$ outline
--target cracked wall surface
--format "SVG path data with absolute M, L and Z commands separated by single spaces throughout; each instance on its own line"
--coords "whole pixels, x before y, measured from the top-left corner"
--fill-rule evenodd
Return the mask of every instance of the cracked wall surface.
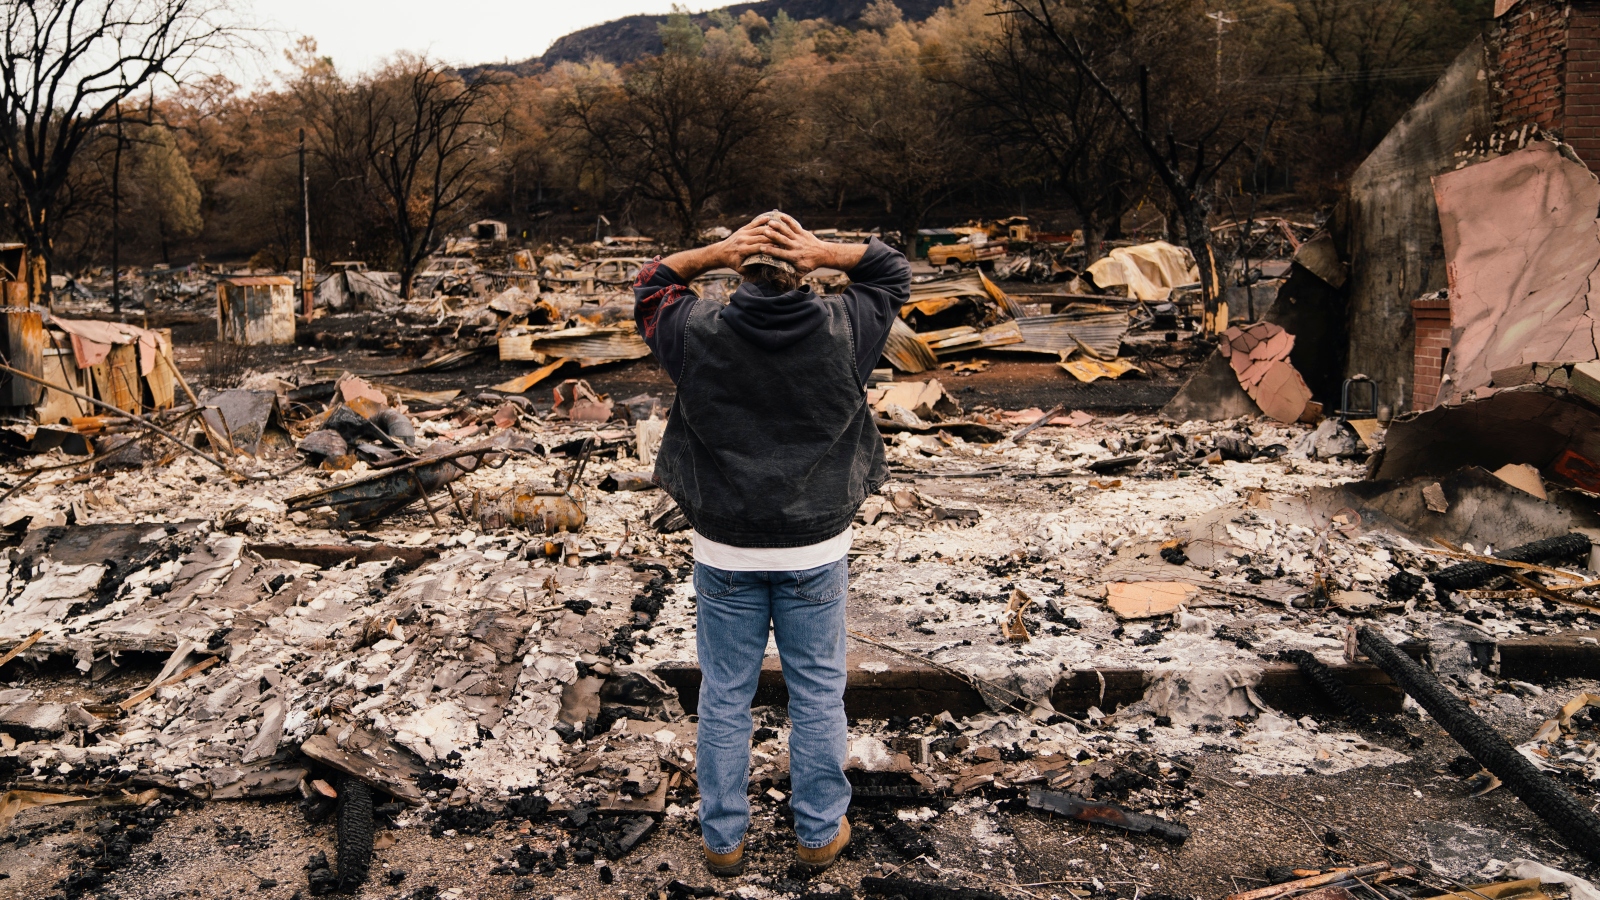
M 1349 351 L 1344 376 L 1365 373 L 1380 385 L 1381 401 L 1402 412 L 1409 408 L 1413 378 L 1413 325 L 1410 304 L 1419 296 L 1446 286 L 1431 177 L 1451 170 L 1460 162 L 1459 151 L 1473 139 L 1492 132 L 1484 44 L 1475 40 L 1402 118 L 1352 176 L 1348 194 L 1346 250 L 1351 268 L 1348 290 Z

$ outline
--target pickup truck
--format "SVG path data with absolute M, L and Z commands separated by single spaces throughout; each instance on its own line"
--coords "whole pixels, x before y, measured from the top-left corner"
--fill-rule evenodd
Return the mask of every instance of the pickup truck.
M 940 267 L 953 264 L 959 267 L 974 266 L 981 262 L 1003 258 L 1006 254 L 1006 244 L 1002 242 L 973 244 L 965 237 L 959 243 L 930 246 L 927 251 L 927 260 L 930 265 Z

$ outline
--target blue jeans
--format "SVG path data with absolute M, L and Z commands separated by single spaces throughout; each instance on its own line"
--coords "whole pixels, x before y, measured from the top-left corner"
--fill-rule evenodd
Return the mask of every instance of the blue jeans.
M 845 683 L 845 610 L 848 581 L 847 559 L 800 572 L 733 572 L 696 564 L 693 577 L 697 596 L 697 647 L 702 678 L 699 694 L 696 776 L 699 784 L 701 831 L 707 847 L 715 853 L 730 853 L 743 839 L 750 822 L 748 786 L 753 702 L 771 622 L 789 695 L 791 807 L 798 841 L 807 848 L 824 847 L 836 836 L 852 795 L 843 771 L 847 750 L 846 716 L 843 703 Z

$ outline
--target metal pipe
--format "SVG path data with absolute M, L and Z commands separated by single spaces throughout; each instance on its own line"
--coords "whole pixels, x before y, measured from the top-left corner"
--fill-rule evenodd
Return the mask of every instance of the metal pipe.
M 111 404 L 51 383 L 5 364 L 0 363 L 0 370 L 24 379 L 88 402 L 96 406 L 125 417 L 137 423 L 218 467 L 232 477 L 237 474 L 217 459 L 190 445 L 171 433 L 141 416 L 134 415 Z

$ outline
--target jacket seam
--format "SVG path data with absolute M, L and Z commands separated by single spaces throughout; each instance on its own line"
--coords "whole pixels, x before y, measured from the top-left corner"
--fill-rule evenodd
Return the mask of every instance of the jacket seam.
M 689 370 L 688 361 L 688 330 L 703 298 L 696 296 L 684 316 L 684 325 L 680 330 L 678 337 L 681 350 L 679 364 L 679 371 L 671 379 L 681 390 L 681 380 L 686 377 Z

